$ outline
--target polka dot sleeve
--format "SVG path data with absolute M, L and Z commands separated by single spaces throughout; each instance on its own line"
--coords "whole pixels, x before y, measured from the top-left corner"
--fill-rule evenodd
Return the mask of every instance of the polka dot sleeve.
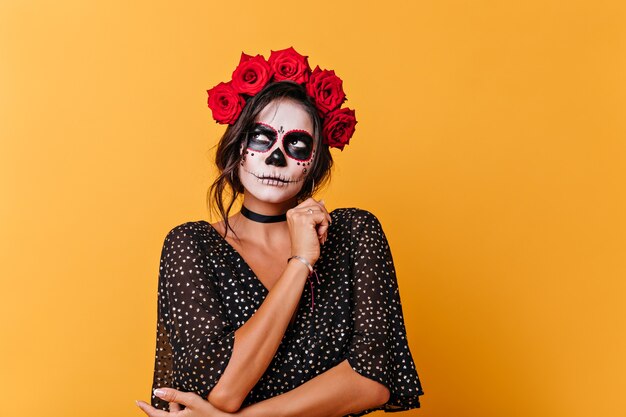
M 348 348 L 348 362 L 355 371 L 386 386 L 390 392 L 390 399 L 385 405 L 354 415 L 362 415 L 375 410 L 396 411 L 406 410 L 419 407 L 419 397 L 423 392 L 408 345 L 401 303 L 392 255 L 387 240 L 380 223 L 376 216 L 368 211 L 359 209 L 353 214 L 351 230 L 351 253 L 354 314 L 354 332 Z
M 218 380 L 230 359 L 234 342 L 234 329 L 226 317 L 211 267 L 207 244 L 201 230 L 196 227 L 194 223 L 190 222 L 175 227 L 166 236 L 161 254 L 158 288 L 157 335 L 154 374 L 152 389 L 159 387 L 171 387 L 184 391 L 194 392 L 205 398 Z M 151 394 L 151 403 L 156 408 L 168 410 L 168 403 Z

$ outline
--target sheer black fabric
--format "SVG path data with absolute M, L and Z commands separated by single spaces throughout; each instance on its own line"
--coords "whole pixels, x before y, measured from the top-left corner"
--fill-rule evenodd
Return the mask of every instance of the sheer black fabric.
M 390 390 L 391 396 L 387 404 L 352 415 L 359 416 L 376 410 L 399 411 L 420 407 L 419 396 L 424 394 L 408 345 L 400 298 L 392 256 L 382 226 L 374 214 L 360 208 L 338 208 L 330 213 L 333 221 L 315 267 L 321 283 L 313 281 L 314 309 L 311 308 L 311 286 L 305 285 L 295 321 L 287 330 L 274 358 L 263 375 L 245 399 L 244 406 L 287 392 L 346 360 L 357 373 L 381 383 Z M 234 331 L 245 323 L 263 302 L 268 291 L 239 254 L 208 222 L 201 220 L 184 223 L 173 228 L 166 236 L 161 255 L 158 290 L 158 317 L 153 388 L 168 387 L 194 392 L 205 398 L 219 379 L 229 361 L 234 342 Z M 152 406 L 168 411 L 168 403 L 151 394 Z

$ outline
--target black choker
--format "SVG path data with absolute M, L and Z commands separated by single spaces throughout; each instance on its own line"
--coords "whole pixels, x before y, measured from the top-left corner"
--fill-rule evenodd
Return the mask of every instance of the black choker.
M 286 221 L 286 213 L 278 215 L 265 215 L 253 212 L 248 209 L 242 205 L 240 212 L 245 217 L 253 221 L 264 223 L 271 223 L 283 221 Z

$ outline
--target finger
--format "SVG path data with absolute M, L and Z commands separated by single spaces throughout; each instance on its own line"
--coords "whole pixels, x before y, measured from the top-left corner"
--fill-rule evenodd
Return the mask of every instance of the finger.
M 328 223 L 332 223 L 332 219 L 330 215 L 324 205 L 319 203 L 315 202 L 315 204 L 310 205 L 296 208 L 301 212 L 307 212 L 311 214 L 309 210 L 311 210 L 314 212 L 321 212 L 324 216 Z
M 325 206 L 325 202 L 323 202 L 323 200 L 318 201 L 311 197 L 309 197 L 294 208 L 296 209 L 301 208 L 307 208 L 312 206 L 310 205 L 314 205 L 318 207 L 325 213 L 326 213 L 328 219 L 330 223 L 332 223 L 332 219 Z
M 188 407 L 188 406 L 192 405 L 194 394 L 187 392 L 182 392 L 172 388 L 159 388 L 154 390 L 154 394 L 161 399 L 170 403 L 175 403 L 182 404 Z
M 326 203 L 323 199 L 319 201 L 318 201 L 312 197 L 310 197 L 305 200 L 293 208 L 295 209 L 311 207 L 313 205 L 314 205 L 318 207 L 324 212 L 328 214 L 328 210 L 326 208 Z M 332 219 L 329 213 L 328 217 L 328 221 L 332 223 Z
M 144 402 L 137 399 L 136 403 L 139 408 L 150 417 L 164 417 L 169 416 L 169 412 L 163 410 L 159 410 Z
M 287 218 L 289 222 L 301 222 L 303 221 L 312 227 L 318 237 L 318 242 L 330 226 L 326 213 L 319 209 L 319 205 L 314 207 L 306 207 L 294 208 L 287 211 Z
M 325 205 L 325 202 L 322 200 L 319 201 L 313 200 L 314 205 L 317 207 L 326 215 L 329 222 L 332 220 Z
M 323 199 L 319 201 L 319 202 L 323 210 L 327 215 L 327 216 L 329 223 L 332 223 L 332 218 L 329 213 L 325 205 L 325 203 Z
M 321 209 L 319 205 L 311 205 L 313 206 L 302 207 L 295 209 L 289 209 L 294 211 L 290 213 L 288 210 L 288 217 L 296 215 L 306 217 L 314 220 L 316 227 L 320 224 L 328 224 L 328 218 L 326 212 Z
M 329 223 L 327 219 L 323 213 L 318 212 L 314 217 L 316 231 L 319 236 L 321 236 L 325 233 L 329 226 Z
M 329 226 L 330 226 L 328 222 L 327 222 L 325 218 L 319 225 L 317 231 L 318 235 L 321 236 L 322 236 L 327 233 Z
M 174 402 L 170 402 L 169 405 L 169 411 L 172 412 L 176 412 L 180 411 L 180 406 L 179 404 Z

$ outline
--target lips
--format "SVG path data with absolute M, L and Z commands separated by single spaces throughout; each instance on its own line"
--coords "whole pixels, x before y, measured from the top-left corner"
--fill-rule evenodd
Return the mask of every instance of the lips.
M 265 179 L 278 181 L 280 182 L 287 183 L 288 181 L 283 180 L 277 177 L 271 177 L 267 176 L 269 177 L 256 177 L 260 179 Z
M 261 176 L 254 174 L 253 175 L 259 179 L 264 180 L 270 180 L 277 181 L 283 183 L 288 183 L 290 182 L 279 176 L 275 176 L 267 175 Z

